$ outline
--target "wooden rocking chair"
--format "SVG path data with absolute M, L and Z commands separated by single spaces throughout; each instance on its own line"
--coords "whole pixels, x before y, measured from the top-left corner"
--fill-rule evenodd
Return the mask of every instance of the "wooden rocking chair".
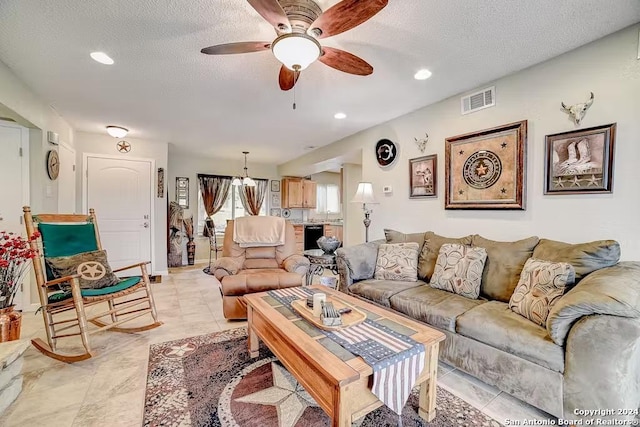
M 141 271 L 140 277 L 131 277 L 121 280 L 115 285 L 99 289 L 80 289 L 79 274 L 54 279 L 48 268 L 43 268 L 42 258 L 65 257 L 102 249 L 96 217 L 93 208 L 88 215 L 56 214 L 46 214 L 32 215 L 30 207 L 23 207 L 27 236 L 32 237 L 36 231 L 40 231 L 41 237 L 31 242 L 31 248 L 40 250 L 40 258 L 35 258 L 33 264 L 48 343 L 39 338 L 32 339 L 32 344 L 45 355 L 64 362 L 72 363 L 92 357 L 89 335 L 101 331 L 110 329 L 114 331 L 132 333 L 148 330 L 159 326 L 163 323 L 158 321 L 146 266 L 150 262 L 143 262 L 114 270 L 116 272 L 138 267 Z M 80 335 L 85 352 L 73 355 L 62 354 L 57 351 L 57 340 Z M 152 315 L 153 323 L 143 326 L 126 328 L 119 325 L 148 314 Z M 107 311 L 98 309 L 99 313 L 87 317 L 86 308 L 107 302 Z M 87 322 L 90 322 L 99 327 L 89 330 Z M 69 290 L 62 290 L 58 287 L 64 283 Z M 108 317 L 110 322 L 103 322 L 102 317 Z M 68 313 L 75 311 L 75 316 L 69 317 Z M 58 316 L 66 312 L 67 316 Z

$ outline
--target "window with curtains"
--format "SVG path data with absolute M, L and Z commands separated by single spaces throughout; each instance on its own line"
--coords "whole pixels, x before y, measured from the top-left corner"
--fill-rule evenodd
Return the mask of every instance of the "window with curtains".
M 335 184 L 317 184 L 317 198 L 316 213 L 341 213 L 340 202 L 339 186 Z
M 223 234 L 226 227 L 227 220 L 236 219 L 234 218 L 245 216 L 245 210 L 240 200 L 239 191 L 240 187 L 232 187 L 229 192 L 229 194 L 223 206 L 213 217 L 216 233 Z M 201 192 L 199 190 L 198 195 L 198 231 L 199 235 L 202 235 L 207 215 L 204 206 Z M 266 199 L 260 210 L 259 215 L 266 215 L 267 209 L 267 203 Z

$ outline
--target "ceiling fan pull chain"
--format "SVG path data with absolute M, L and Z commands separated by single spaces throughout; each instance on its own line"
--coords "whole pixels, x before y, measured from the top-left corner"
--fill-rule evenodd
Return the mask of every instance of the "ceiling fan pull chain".
M 294 70 L 294 79 L 293 96 L 294 100 L 293 101 L 293 110 L 296 110 L 296 90 L 295 81 L 296 83 L 299 76 L 299 72 L 298 70 Z

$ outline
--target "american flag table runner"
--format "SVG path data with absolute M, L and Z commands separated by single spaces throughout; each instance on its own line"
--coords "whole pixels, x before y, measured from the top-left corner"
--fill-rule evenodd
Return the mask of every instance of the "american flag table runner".
M 394 412 L 400 414 L 414 386 L 424 367 L 426 355 L 424 345 L 412 339 L 370 319 L 367 319 L 362 323 L 335 331 L 322 331 L 326 336 L 352 353 L 363 358 L 373 369 L 373 382 L 372 393 Z M 321 291 L 304 288 L 288 288 L 268 292 L 268 294 L 289 308 L 292 301 L 306 297 Z

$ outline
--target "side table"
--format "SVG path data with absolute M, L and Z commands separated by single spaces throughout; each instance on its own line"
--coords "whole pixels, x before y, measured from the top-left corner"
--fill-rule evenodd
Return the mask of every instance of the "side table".
M 311 249 L 303 252 L 304 256 L 310 260 L 310 264 L 306 279 L 307 286 L 311 286 L 314 275 L 321 276 L 324 274 L 324 270 L 328 269 L 336 275 L 338 275 L 338 273 L 335 253 L 329 254 L 320 249 Z

